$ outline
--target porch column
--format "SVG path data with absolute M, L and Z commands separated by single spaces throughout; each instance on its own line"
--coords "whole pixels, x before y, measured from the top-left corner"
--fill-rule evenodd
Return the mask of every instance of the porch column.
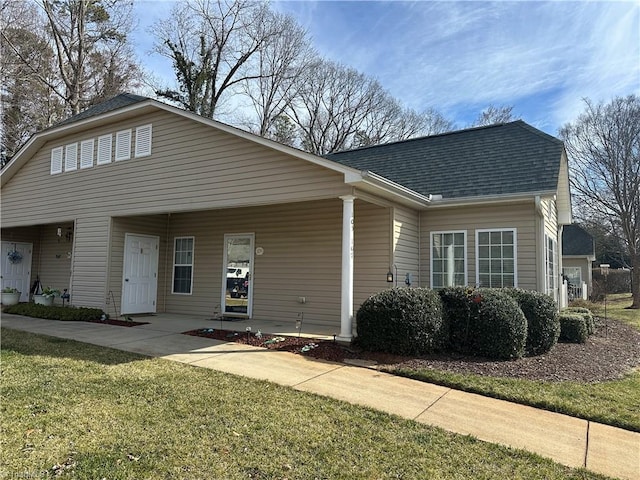
M 354 202 L 355 196 L 351 195 L 340 196 L 343 201 L 342 243 L 341 295 L 341 326 L 340 333 L 336 340 L 350 342 L 352 338 L 353 304 L 353 282 L 354 260 Z

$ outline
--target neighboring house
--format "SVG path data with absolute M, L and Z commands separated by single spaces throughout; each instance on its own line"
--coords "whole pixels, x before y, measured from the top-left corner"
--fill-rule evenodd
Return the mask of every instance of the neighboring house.
M 595 244 L 594 239 L 590 234 L 577 224 L 571 224 L 564 227 L 562 236 L 563 274 L 568 283 L 568 293 L 569 299 L 586 299 L 592 294 L 592 264 L 595 260 Z
M 367 296 L 396 284 L 437 288 L 449 285 L 517 286 L 558 295 L 562 256 L 558 245 L 563 225 L 571 223 L 567 161 L 562 142 L 520 121 L 466 130 L 318 157 L 144 97 L 123 94 L 33 136 L 0 174 L 2 193 L 2 285 L 18 285 L 25 295 L 37 275 L 43 284 L 70 291 L 72 304 L 99 307 L 110 313 L 168 312 L 209 316 L 219 314 L 293 323 L 302 311 L 306 322 L 334 326 L 341 339 L 352 338 L 354 311 Z M 21 263 L 10 263 L 6 252 L 17 248 L 24 253 Z M 394 273 L 393 283 L 387 283 L 388 272 Z

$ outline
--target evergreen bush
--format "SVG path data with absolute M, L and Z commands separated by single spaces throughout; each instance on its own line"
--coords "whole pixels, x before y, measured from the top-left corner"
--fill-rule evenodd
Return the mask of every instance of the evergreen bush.
M 556 302 L 548 295 L 539 292 L 515 288 L 511 288 L 502 290 L 516 300 L 520 308 L 523 312 L 527 321 L 527 331 L 526 352 L 530 355 L 538 355 L 550 351 L 557 342 L 560 334 L 560 324 Z
M 365 350 L 385 352 L 404 355 L 418 355 L 428 353 L 442 349 L 446 344 L 448 333 L 442 315 L 442 304 L 438 295 L 431 290 L 418 288 L 394 288 L 373 295 L 363 302 L 356 315 L 357 325 L 357 344 Z
M 98 320 L 105 314 L 100 308 L 76 307 L 69 306 L 65 307 L 59 306 L 51 306 L 29 303 L 21 303 L 16 305 L 5 307 L 4 312 L 12 314 L 22 315 L 37 318 L 70 321 L 85 321 Z
M 469 301 L 472 303 L 472 318 L 475 317 L 475 325 L 471 330 L 474 335 L 472 341 L 472 354 L 499 359 L 508 359 L 521 358 L 525 352 L 527 336 L 527 321 L 517 302 L 509 295 L 497 289 L 477 289 Z
M 584 319 L 587 330 L 588 335 L 595 333 L 596 328 L 596 324 L 595 319 L 592 313 L 588 308 L 582 307 L 572 307 L 574 306 L 563 309 L 563 313 L 564 312 L 579 314 Z
M 563 312 L 559 315 L 561 327 L 560 340 L 567 343 L 585 343 L 588 336 L 588 330 L 584 317 L 578 313 Z
M 449 334 L 449 346 L 452 350 L 463 353 L 470 353 L 471 349 L 471 341 L 476 333 L 472 329 L 477 326 L 475 319 L 471 314 L 473 304 L 471 300 L 474 295 L 474 289 L 469 287 L 447 287 L 437 291 L 441 298 L 443 306 L 443 317 L 445 322 L 448 326 Z

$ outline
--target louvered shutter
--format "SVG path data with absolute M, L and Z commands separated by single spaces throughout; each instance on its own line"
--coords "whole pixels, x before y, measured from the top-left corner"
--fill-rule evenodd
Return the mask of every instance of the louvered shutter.
M 135 157 L 141 157 L 151 155 L 152 131 L 152 124 L 138 127 L 136 129 Z
M 112 152 L 112 136 L 113 135 L 109 134 L 98 137 L 97 163 L 98 165 L 107 164 L 111 162 Z
M 77 161 L 77 153 L 78 147 L 77 143 L 66 145 L 65 150 L 65 159 L 64 170 L 68 172 L 69 171 L 73 171 L 78 169 Z
M 80 169 L 91 168 L 93 165 L 94 145 L 94 141 L 94 139 L 86 140 L 81 142 L 80 161 Z
M 117 161 L 126 160 L 131 158 L 131 129 L 116 132 L 116 136 L 115 159 Z
M 51 161 L 50 174 L 57 174 L 62 172 L 63 158 L 63 147 L 59 147 L 51 149 Z

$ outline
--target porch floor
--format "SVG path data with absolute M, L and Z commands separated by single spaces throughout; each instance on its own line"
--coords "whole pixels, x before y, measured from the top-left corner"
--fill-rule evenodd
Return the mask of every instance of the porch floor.
M 201 315 L 193 315 L 166 313 L 160 313 L 151 315 L 127 315 L 137 322 L 149 322 L 148 324 L 135 327 L 137 329 L 153 330 L 171 333 L 180 333 L 191 330 L 209 328 L 243 332 L 249 327 L 254 334 L 259 330 L 264 333 L 287 336 L 298 336 L 322 339 L 333 339 L 334 334 L 339 334 L 339 326 L 334 327 L 323 325 L 302 322 L 300 332 L 296 327 L 296 321 L 279 321 L 261 320 L 240 318 L 232 320 L 223 320 L 212 318 L 207 318 Z

